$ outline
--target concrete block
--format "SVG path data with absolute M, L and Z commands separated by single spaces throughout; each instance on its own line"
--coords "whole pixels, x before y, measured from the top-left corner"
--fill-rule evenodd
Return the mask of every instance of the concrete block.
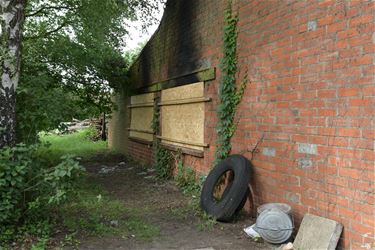
M 312 154 L 317 154 L 317 145 L 315 144 L 302 143 L 298 143 L 298 151 L 299 153 Z
M 268 156 L 275 157 L 276 155 L 276 149 L 274 148 L 263 148 L 262 154 L 266 156 Z
M 311 249 L 328 250 L 335 250 L 339 239 L 342 232 L 343 226 L 339 223 L 333 220 L 317 216 L 310 214 L 306 214 L 303 219 L 301 224 L 297 235 L 293 244 L 295 250 L 307 250 Z

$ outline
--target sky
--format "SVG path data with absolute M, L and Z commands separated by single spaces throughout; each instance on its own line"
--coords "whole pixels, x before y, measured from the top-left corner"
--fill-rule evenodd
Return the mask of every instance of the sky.
M 156 17 L 158 21 L 157 23 L 152 25 L 148 27 L 146 33 L 142 32 L 142 26 L 141 22 L 137 21 L 130 24 L 130 28 L 128 29 L 129 33 L 129 37 L 126 41 L 126 47 L 125 51 L 133 50 L 134 49 L 138 47 L 140 43 L 143 43 L 144 41 L 148 41 L 157 29 L 158 27 L 164 11 L 164 9 L 162 9 L 158 14 Z

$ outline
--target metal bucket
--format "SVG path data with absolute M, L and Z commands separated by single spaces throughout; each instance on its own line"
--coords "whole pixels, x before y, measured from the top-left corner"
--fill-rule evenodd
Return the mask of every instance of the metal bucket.
M 262 206 L 257 209 L 259 214 L 256 222 L 255 229 L 265 241 L 274 244 L 280 244 L 286 242 L 291 237 L 294 228 L 294 224 L 291 213 L 291 209 L 289 205 L 280 203 L 270 203 Z

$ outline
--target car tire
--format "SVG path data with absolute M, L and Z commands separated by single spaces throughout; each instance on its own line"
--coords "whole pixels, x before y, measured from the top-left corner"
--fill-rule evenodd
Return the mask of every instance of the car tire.
M 204 211 L 218 220 L 224 222 L 228 222 L 232 220 L 234 215 L 240 206 L 245 204 L 246 200 L 245 196 L 249 190 L 248 189 L 248 184 L 250 179 L 251 165 L 249 161 L 242 155 L 232 155 L 220 162 L 208 175 L 203 185 L 201 196 L 201 206 Z M 230 186 L 227 187 L 220 199 L 217 201 L 214 196 L 215 188 L 222 176 L 229 171 L 233 171 L 233 180 Z

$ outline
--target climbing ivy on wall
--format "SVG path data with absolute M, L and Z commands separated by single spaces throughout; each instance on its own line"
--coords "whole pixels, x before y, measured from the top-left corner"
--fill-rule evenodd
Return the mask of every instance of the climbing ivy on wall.
M 223 57 L 220 66 L 222 75 L 221 75 L 219 91 L 219 99 L 220 101 L 217 112 L 218 122 L 216 130 L 217 132 L 217 145 L 215 155 L 215 165 L 221 160 L 227 157 L 231 150 L 231 139 L 236 129 L 234 122 L 237 107 L 241 100 L 243 95 L 246 81 L 242 83 L 240 88 L 238 89 L 236 85 L 237 63 L 237 38 L 238 34 L 237 30 L 238 16 L 233 14 L 232 9 L 232 1 L 228 1 L 228 6 L 225 11 L 225 20 L 223 42 Z
M 156 136 L 160 134 L 160 108 L 158 104 L 158 100 L 157 98 L 154 105 L 154 109 L 152 122 L 151 127 L 153 131 L 155 137 L 153 141 L 154 166 L 156 170 L 157 176 L 161 179 L 167 179 L 171 178 L 173 169 L 172 170 L 172 166 L 171 162 L 173 158 L 172 154 L 167 150 L 161 147 L 161 145 L 160 138 L 159 140 Z

